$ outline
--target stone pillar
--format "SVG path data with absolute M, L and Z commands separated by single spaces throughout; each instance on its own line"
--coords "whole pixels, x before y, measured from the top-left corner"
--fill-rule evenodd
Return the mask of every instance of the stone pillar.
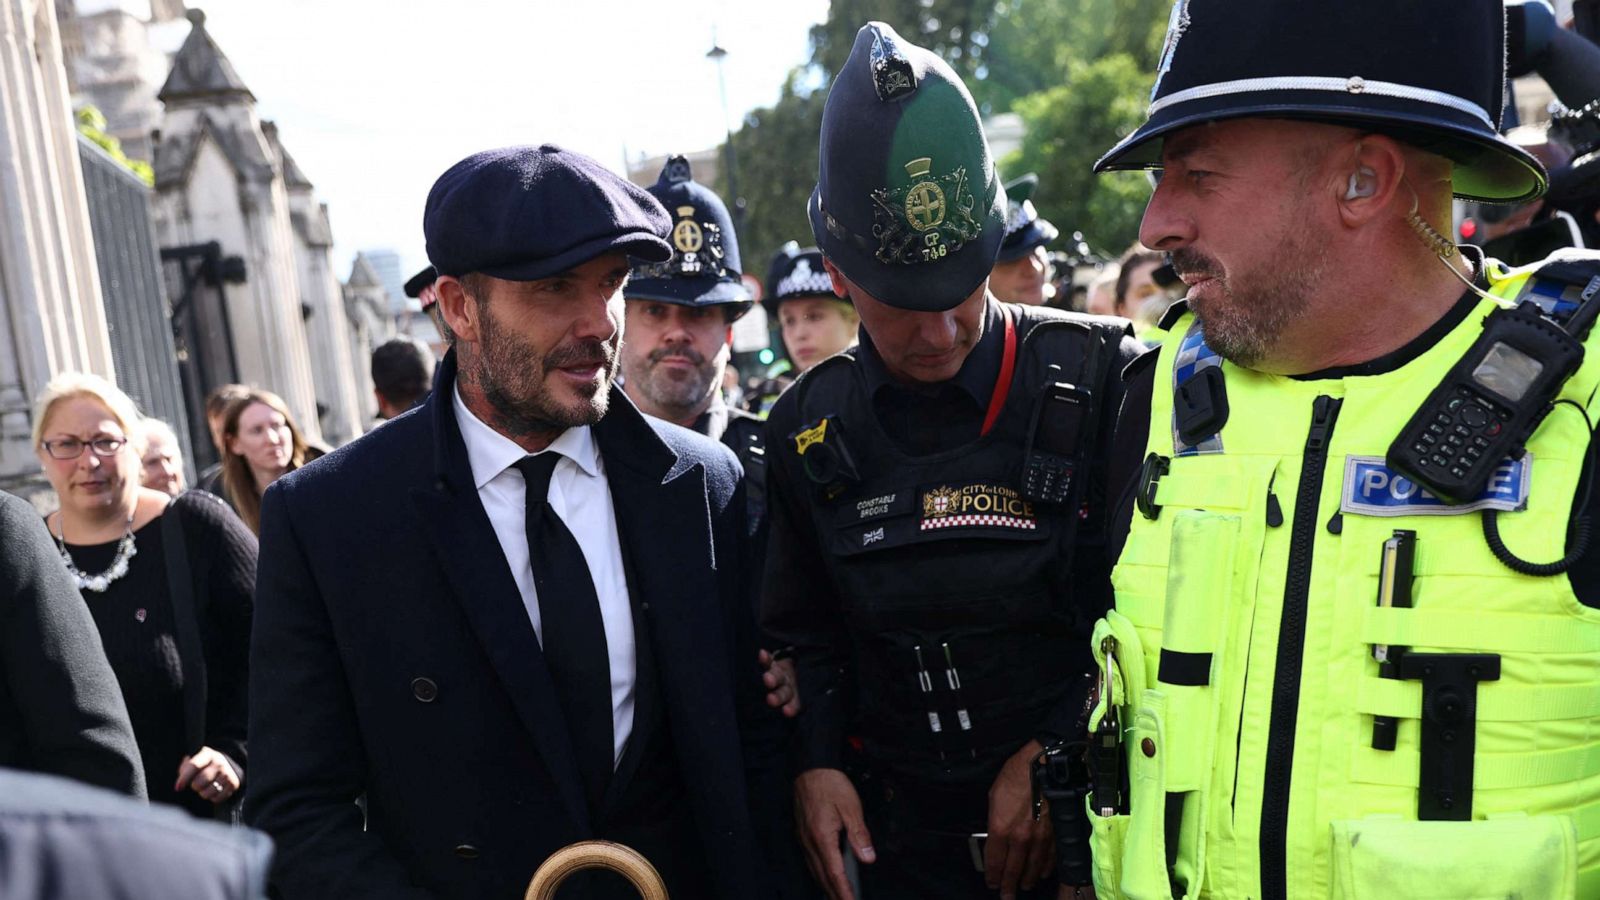
M 5 311 L 0 321 L 0 483 L 13 484 L 38 470 L 30 439 L 32 424 L 29 403 L 55 373 L 75 369 L 114 378 L 112 361 L 54 7 L 52 0 L 0 0 L 0 310 Z

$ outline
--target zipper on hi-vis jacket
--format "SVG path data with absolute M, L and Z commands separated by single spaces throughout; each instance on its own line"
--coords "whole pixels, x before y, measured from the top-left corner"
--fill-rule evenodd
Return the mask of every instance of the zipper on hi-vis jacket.
M 1286 848 L 1292 766 L 1314 545 L 1318 523 L 1318 509 L 1331 436 L 1342 401 L 1328 396 L 1319 396 L 1314 400 L 1312 421 L 1304 449 L 1298 491 L 1295 500 L 1284 599 L 1279 632 L 1266 755 L 1259 843 L 1259 866 L 1262 900 L 1286 900 Z

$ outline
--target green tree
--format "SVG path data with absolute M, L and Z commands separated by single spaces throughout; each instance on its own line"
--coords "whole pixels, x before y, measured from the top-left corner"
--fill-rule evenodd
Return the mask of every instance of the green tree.
M 1038 172 L 1041 184 L 1033 201 L 1063 232 L 1081 231 L 1094 249 L 1116 253 L 1136 239 L 1142 209 L 1149 196 L 1149 183 L 1142 173 L 1093 174 L 1093 161 L 1143 121 L 1150 75 L 1129 54 L 1115 54 L 1090 62 L 1072 62 L 1067 68 L 1063 84 L 1019 99 L 1013 107 L 1025 123 L 1026 135 L 1022 148 L 1002 162 L 1007 173 Z

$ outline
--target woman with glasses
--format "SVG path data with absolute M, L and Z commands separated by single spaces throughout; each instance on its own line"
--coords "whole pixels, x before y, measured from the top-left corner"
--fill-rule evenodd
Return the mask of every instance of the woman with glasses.
M 173 497 L 141 486 L 140 415 L 126 394 L 97 376 L 69 373 L 53 379 L 35 403 L 33 440 L 44 471 L 60 500 L 60 509 L 45 519 L 64 564 L 90 610 L 125 701 L 142 760 L 150 799 L 182 807 L 198 817 L 227 816 L 244 784 L 247 664 L 256 553 L 255 538 L 222 502 L 200 491 Z
M 226 498 L 252 532 L 259 533 L 261 498 L 268 486 L 278 478 L 322 455 L 321 451 L 308 445 L 283 400 L 271 391 L 253 389 L 231 404 L 226 411 L 223 428 L 222 484 Z

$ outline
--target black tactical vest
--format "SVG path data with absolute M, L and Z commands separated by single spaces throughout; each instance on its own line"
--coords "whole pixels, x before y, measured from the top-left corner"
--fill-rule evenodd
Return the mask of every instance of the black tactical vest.
M 997 767 L 1031 737 L 1091 663 L 1085 638 L 1094 610 L 1076 610 L 1069 576 L 1093 434 L 1082 441 L 1074 491 L 1064 504 L 1042 504 L 1025 499 L 1021 487 L 1025 447 L 1037 401 L 1049 383 L 1067 381 L 1101 392 L 1124 330 L 1100 321 L 1050 310 L 1009 306 L 1017 326 L 1016 364 L 1009 394 L 992 431 L 967 445 L 929 456 L 908 456 L 879 428 L 855 353 L 832 357 L 796 384 L 802 433 L 783 442 L 781 452 L 796 453 L 807 439 L 843 445 L 856 476 L 827 486 L 808 483 L 811 516 L 846 618 L 854 649 L 857 714 L 852 733 L 862 740 L 869 763 L 906 777 L 949 782 L 992 778 Z M 813 425 L 828 419 L 820 434 Z

